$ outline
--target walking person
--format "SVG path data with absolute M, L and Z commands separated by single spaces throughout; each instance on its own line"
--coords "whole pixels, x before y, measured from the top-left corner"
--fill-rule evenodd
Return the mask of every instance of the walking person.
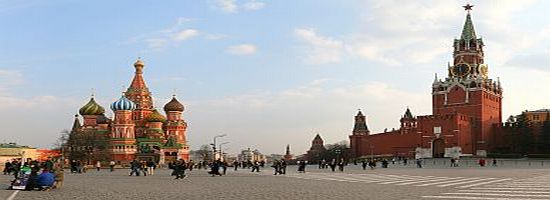
M 301 173 L 305 173 L 306 171 L 306 167 L 307 163 L 306 162 L 308 161 L 298 161 L 298 172 Z
M 361 163 L 363 171 L 364 170 L 366 170 L 367 164 L 366 160 L 362 160 Z
M 272 166 L 270 166 L 274 168 L 274 174 L 272 175 L 276 175 L 280 174 L 280 164 L 278 160 L 274 160 Z
M 343 172 L 344 170 L 344 168 L 345 162 L 343 158 L 341 158 L 339 164 L 338 162 L 339 171 Z
M 286 174 L 287 163 L 286 162 L 284 159 L 281 159 L 280 164 L 280 173 L 282 174 Z
M 141 161 L 140 164 L 139 168 L 141 172 L 142 172 L 144 176 L 147 176 L 147 165 L 146 161 Z
M 195 164 L 193 160 L 190 160 L 188 163 L 188 167 L 189 171 L 192 171 L 194 167 Z
M 382 168 L 388 168 L 389 163 L 387 159 L 383 159 L 382 162 Z
M 252 171 L 250 172 L 256 172 L 254 171 L 259 172 L 260 172 L 260 166 L 258 161 L 254 161 L 252 165 Z
M 222 175 L 219 171 L 220 166 L 221 164 L 221 160 L 217 159 L 219 160 L 212 162 L 212 163 L 210 167 L 211 167 L 211 171 L 209 172 L 208 173 L 212 175 L 213 178 L 216 175 L 222 176 Z
M 76 160 L 76 167 L 77 173 L 82 173 L 82 168 L 83 170 L 82 163 L 79 159 L 77 162 Z
M 116 165 L 115 161 L 111 160 L 113 161 L 110 161 L 109 165 L 110 169 L 110 172 L 113 172 L 115 167 L 115 163 Z
M 131 160 L 130 167 L 131 171 L 129 176 L 132 176 L 134 173 L 136 176 L 140 176 L 140 174 L 139 169 L 141 165 L 135 158 L 132 162 Z
M 417 160 L 416 158 L 416 163 L 418 168 L 422 168 L 422 159 L 418 158 Z
M 77 171 L 77 164 L 76 160 L 72 160 L 70 163 L 70 172 L 73 173 L 77 173 L 78 169 Z
M 146 163 L 147 169 L 147 173 L 150 175 L 154 175 L 154 172 L 156 164 L 152 159 L 149 159 Z
M 223 164 L 221 166 L 223 171 L 223 175 L 226 175 L 227 167 L 228 167 L 228 163 L 224 160 L 221 164 Z
M 12 168 L 11 170 L 12 166 L 12 164 L 9 160 L 7 161 L 6 161 L 3 173 L 5 174 L 3 175 L 10 175 Z
M 101 162 L 99 161 L 97 161 L 95 166 L 97 171 L 100 171 L 101 167 Z
M 186 177 L 185 172 L 187 165 L 183 159 L 179 159 L 181 160 L 176 161 L 173 167 L 174 169 L 174 173 L 176 176 L 175 180 L 176 179 L 184 179 Z
M 234 171 L 237 171 L 238 169 L 239 162 L 236 160 L 233 162 Z
M 335 171 L 336 165 L 336 160 L 334 159 L 333 158 L 330 164 L 330 167 L 333 173 Z
M 492 162 L 492 166 L 495 167 L 497 167 L 497 162 L 496 158 L 493 158 Z

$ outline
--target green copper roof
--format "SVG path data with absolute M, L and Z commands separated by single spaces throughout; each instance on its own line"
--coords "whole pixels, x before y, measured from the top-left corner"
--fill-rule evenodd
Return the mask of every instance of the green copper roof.
M 473 22 L 472 22 L 470 13 L 468 13 L 466 17 L 466 19 L 462 32 L 461 39 L 464 40 L 469 40 L 476 39 L 475 31 L 474 29 Z

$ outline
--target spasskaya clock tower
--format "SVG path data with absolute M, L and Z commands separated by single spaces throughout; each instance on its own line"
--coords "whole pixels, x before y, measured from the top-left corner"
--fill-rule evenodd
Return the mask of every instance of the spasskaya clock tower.
M 495 81 L 489 78 L 488 73 L 488 65 L 485 64 L 483 48 L 484 44 L 481 38 L 477 38 L 475 32 L 470 12 L 473 6 L 468 4 L 464 7 L 467 13 L 465 22 L 460 39 L 454 39 L 453 65 L 447 65 L 448 77 L 443 80 L 437 78 L 437 73 L 432 86 L 433 115 L 441 115 L 459 113 L 469 117 L 473 124 L 472 137 L 467 139 L 472 145 L 472 151 L 479 155 L 483 155 L 492 148 L 490 144 L 494 142 L 493 125 L 502 122 L 502 88 L 499 80 Z

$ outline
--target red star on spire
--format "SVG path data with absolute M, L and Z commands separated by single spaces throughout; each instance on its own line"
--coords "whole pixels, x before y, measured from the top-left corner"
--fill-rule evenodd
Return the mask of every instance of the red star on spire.
M 472 10 L 472 7 L 475 7 L 473 5 L 469 4 L 466 5 L 462 7 L 464 7 L 466 11 L 468 11 Z

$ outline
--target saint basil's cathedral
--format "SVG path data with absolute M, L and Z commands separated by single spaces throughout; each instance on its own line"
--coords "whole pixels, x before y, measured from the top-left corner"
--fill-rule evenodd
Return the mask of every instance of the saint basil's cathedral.
M 151 93 L 145 83 L 143 76 L 144 63 L 139 59 L 134 63 L 135 73 L 130 86 L 121 97 L 110 105 L 110 109 L 114 112 L 113 120 L 105 116 L 105 109 L 95 101 L 93 95 L 87 104 L 80 108 L 79 113 L 83 119 L 82 125 L 77 114 L 65 149 L 68 158 L 72 160 L 83 160 L 88 162 L 105 161 L 114 161 L 121 164 L 128 164 L 132 159 L 145 160 L 151 159 L 161 164 L 178 159 L 189 160 L 189 148 L 186 142 L 186 133 L 187 124 L 182 117 L 184 105 L 177 100 L 175 96 L 163 107 L 166 116 L 162 115 L 158 110 L 154 109 Z
M 442 80 L 435 76 L 432 86 L 432 115 L 420 116 L 414 116 L 408 107 L 400 121 L 400 128 L 376 134 L 371 134 L 366 123 L 366 118 L 361 111 L 355 116 L 355 124 L 352 135 L 349 136 L 352 153 L 354 157 L 369 156 L 414 156 L 418 158 L 435 157 L 453 157 L 473 155 L 484 156 L 498 147 L 500 138 L 498 128 L 502 121 L 502 90 L 500 82 L 489 78 L 488 73 L 488 66 L 484 60 L 484 43 L 482 39 L 477 37 L 474 28 L 470 13 L 472 5 L 463 6 L 467 12 L 466 19 L 459 39 L 454 39 L 453 64 L 447 66 L 448 76 Z

